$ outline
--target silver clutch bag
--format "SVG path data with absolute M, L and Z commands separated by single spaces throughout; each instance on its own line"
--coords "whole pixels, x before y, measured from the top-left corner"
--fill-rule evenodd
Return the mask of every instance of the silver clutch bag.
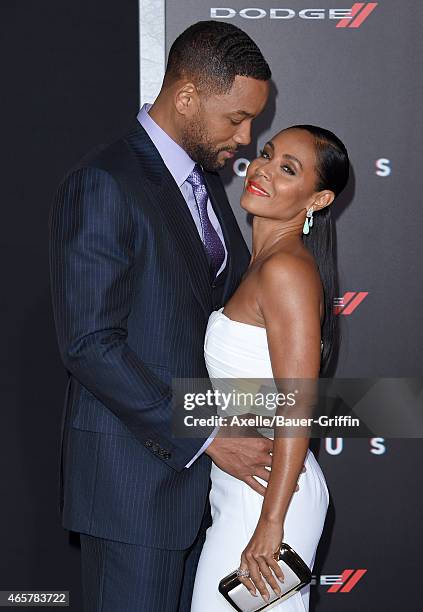
M 219 584 L 219 591 L 236 612 L 265 612 L 293 595 L 305 586 L 310 583 L 312 578 L 310 570 L 300 556 L 286 543 L 282 543 L 279 555 L 278 563 L 284 575 L 284 583 L 276 578 L 278 584 L 282 593 L 279 597 L 270 587 L 268 589 L 270 597 L 268 603 L 264 602 L 260 595 L 255 598 L 239 580 L 236 570 L 221 580 Z

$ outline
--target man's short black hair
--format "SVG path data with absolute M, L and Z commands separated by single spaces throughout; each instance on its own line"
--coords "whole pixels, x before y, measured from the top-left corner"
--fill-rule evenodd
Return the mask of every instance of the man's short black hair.
M 229 23 L 209 20 L 197 22 L 184 31 L 174 42 L 170 50 L 165 75 L 165 84 L 181 78 L 192 78 L 199 90 L 217 94 L 224 94 L 230 90 L 237 75 L 265 81 L 271 79 L 271 71 L 258 46 L 246 33 L 239 28 Z

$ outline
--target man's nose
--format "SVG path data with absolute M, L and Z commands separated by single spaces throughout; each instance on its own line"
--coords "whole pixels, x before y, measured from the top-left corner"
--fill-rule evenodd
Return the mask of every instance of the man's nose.
M 243 122 L 240 127 L 237 131 L 233 138 L 237 144 L 244 146 L 250 144 L 251 140 L 251 122 Z

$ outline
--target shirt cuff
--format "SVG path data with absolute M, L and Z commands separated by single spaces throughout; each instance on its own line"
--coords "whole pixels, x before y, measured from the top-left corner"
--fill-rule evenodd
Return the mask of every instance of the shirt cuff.
M 217 425 L 213 431 L 196 454 L 189 462 L 185 467 L 185 468 L 189 468 L 199 456 L 203 454 L 214 439 L 218 432 L 219 428 Z

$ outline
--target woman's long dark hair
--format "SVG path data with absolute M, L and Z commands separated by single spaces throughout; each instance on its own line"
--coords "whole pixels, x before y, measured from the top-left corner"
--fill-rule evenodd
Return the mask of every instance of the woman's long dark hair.
M 326 373 L 337 339 L 337 330 L 336 319 L 333 309 L 333 303 L 337 286 L 337 273 L 335 265 L 334 242 L 334 232 L 331 211 L 331 205 L 313 214 L 313 225 L 308 235 L 303 235 L 304 244 L 314 257 L 318 267 L 324 291 L 324 308 L 325 312 L 322 327 L 323 350 L 321 360 L 321 373 Z M 347 184 L 349 176 L 349 160 L 346 148 L 340 139 L 331 131 L 312 125 L 296 125 L 291 128 L 307 130 L 313 136 L 315 141 L 317 162 L 316 169 L 318 178 L 315 191 L 332 190 L 337 197 Z

